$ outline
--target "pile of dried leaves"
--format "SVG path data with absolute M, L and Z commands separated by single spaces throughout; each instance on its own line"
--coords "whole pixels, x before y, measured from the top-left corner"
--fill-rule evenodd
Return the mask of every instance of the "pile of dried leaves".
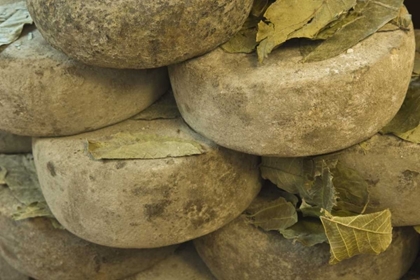
M 241 30 L 236 36 L 222 46 L 225 51 L 233 53 L 250 53 L 256 50 L 261 63 L 273 50 L 288 40 L 295 38 L 305 38 L 313 40 L 321 40 L 323 41 L 309 51 L 305 51 L 304 61 L 308 62 L 324 60 L 339 55 L 390 23 L 404 29 L 408 28 L 411 22 L 411 17 L 403 6 L 403 0 L 280 0 L 255 0 L 251 13 Z
M 328 162 L 309 158 L 264 158 L 261 167 L 262 176 L 281 188 L 280 197 L 273 201 L 262 204 L 257 208 L 252 209 L 248 216 L 248 222 L 266 230 L 278 230 L 285 238 L 297 241 L 307 246 L 311 246 L 325 242 L 329 243 L 331 254 L 330 263 L 334 264 L 358 254 L 378 254 L 386 250 L 392 241 L 391 213 L 388 209 L 380 212 L 364 214 L 365 209 L 369 201 L 368 185 L 358 172 L 343 165 L 339 162 L 335 161 Z

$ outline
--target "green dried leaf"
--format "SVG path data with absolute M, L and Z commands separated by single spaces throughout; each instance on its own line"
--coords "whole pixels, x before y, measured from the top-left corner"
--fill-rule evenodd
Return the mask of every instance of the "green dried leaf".
M 11 191 L 11 193 L 21 204 L 12 215 L 12 218 L 16 220 L 20 220 L 38 217 L 42 217 L 49 218 L 53 224 L 60 225 L 54 217 L 46 203 L 40 187 L 32 154 L 28 154 L 26 155 L 0 155 L 0 166 L 2 175 L 7 169 L 7 172 L 3 178 L 5 183 Z
M 324 161 L 315 161 L 311 159 L 297 158 L 279 158 L 263 157 L 261 167 L 262 178 L 270 180 L 280 188 L 290 193 L 299 195 L 304 200 L 313 206 L 317 206 L 330 211 L 335 203 L 335 191 L 332 182 L 332 175 L 328 167 Z
M 22 203 L 26 205 L 29 205 L 36 202 L 44 201 L 44 198 L 41 192 L 35 167 L 32 155 L 0 155 L 0 166 L 7 170 L 7 174 L 4 179 L 4 181 L 10 189 L 14 197 Z
M 306 25 L 290 34 L 289 33 L 288 39 L 294 38 L 298 38 L 321 39 L 318 34 L 322 31 L 325 31 L 326 29 L 330 29 L 334 30 L 333 34 L 344 25 L 347 24 L 346 20 L 350 10 L 356 6 L 357 0 L 323 0 L 321 4 L 313 18 Z M 326 32 L 322 34 L 322 38 L 325 38 Z
M 315 167 L 314 166 L 312 161 L 309 161 L 303 158 L 285 158 L 267 157 L 263 157 L 262 162 L 260 167 L 261 173 L 263 178 L 269 180 L 280 188 L 290 193 L 295 194 L 300 194 L 302 187 L 311 182 L 309 182 L 308 174 L 312 174 Z
M 299 198 L 295 195 L 285 191 L 279 190 L 279 192 L 280 196 L 284 198 L 286 201 L 291 203 L 296 207 L 299 202 Z
M 418 226 L 414 226 L 414 228 L 416 231 L 416 232 L 420 234 L 420 225 Z
M 9 44 L 17 40 L 22 32 L 23 28 L 25 24 L 31 24 L 34 22 L 30 16 L 28 11 L 27 11 L 25 2 L 19 2 L 11 4 L 4 5 L 0 5 L 0 46 Z
M 308 204 L 319 207 L 330 212 L 336 203 L 336 192 L 332 182 L 333 178 L 332 174 L 325 161 L 318 162 L 319 166 L 317 167 L 318 173 L 315 177 L 313 183 L 309 189 L 307 189 L 306 193 L 301 193 L 301 196 Z
M 386 24 L 398 16 L 400 9 L 403 4 L 403 0 L 359 0 L 355 8 L 355 12 L 362 15 L 360 18 L 344 26 L 340 29 L 332 36 L 319 45 L 316 49 L 305 57 L 304 56 L 304 61 L 308 62 L 324 60 L 338 55 L 344 52 L 377 31 Z
M 99 139 L 93 139 L 87 140 L 88 144 L 88 150 L 92 157 L 97 160 L 102 159 L 155 159 L 173 157 L 180 157 L 203 154 L 207 150 L 197 142 L 190 140 L 186 140 L 178 138 L 149 134 L 121 132 Z
M 420 134 L 419 130 L 420 120 L 420 81 L 413 81 L 410 85 L 405 99 L 402 106 L 395 117 L 391 120 L 392 121 L 379 132 L 386 134 L 391 133 L 405 140 L 416 143 L 420 143 Z
M 284 238 L 293 240 L 299 242 L 305 246 L 313 246 L 317 244 L 324 243 L 328 241 L 327 237 L 325 233 L 324 228 L 320 220 L 315 218 L 300 218 L 298 222 L 289 228 L 280 230 L 280 232 Z
M 340 162 L 338 162 L 335 168 L 331 170 L 333 175 L 333 182 L 335 189 L 337 193 L 337 205 L 333 208 L 341 210 L 350 211 L 356 213 L 362 213 L 367 205 L 369 201 L 369 188 L 368 184 L 360 174 L 359 172 L 353 169 L 349 168 L 345 166 Z
M 291 226 L 296 223 L 298 219 L 296 210 L 292 203 L 288 202 L 285 198 L 281 197 L 273 201 L 262 204 L 260 207 L 253 209 L 251 213 L 247 215 L 247 219 L 249 223 L 259 227 L 267 231 L 272 230 L 279 230 L 287 228 Z
M 301 213 L 303 217 L 307 217 L 318 218 L 323 215 L 323 208 L 317 206 L 313 206 L 305 202 L 307 201 L 303 200 L 298 210 Z
M 259 42 L 259 46 L 257 48 L 258 58 L 261 63 L 273 49 L 286 41 L 291 33 L 301 28 L 313 18 L 322 1 L 305 1 L 297 5 L 294 1 L 277 1 L 269 6 L 264 15 L 266 19 L 265 21 L 261 21 L 258 25 L 257 42 Z
M 379 254 L 387 249 L 392 241 L 391 213 L 388 209 L 383 211 L 375 213 L 346 217 L 341 217 L 333 216 L 327 212 L 321 218 L 330 246 L 331 257 L 330 264 L 335 264 L 343 260 L 359 254 Z
M 236 35 L 227 42 L 225 44 L 221 45 L 221 48 L 225 51 L 229 53 L 252 53 L 257 45 L 256 38 L 257 30 L 256 26 L 252 28 L 248 28 L 240 30 Z
M 168 93 L 163 96 L 156 102 L 143 111 L 132 118 L 132 119 L 137 120 L 146 120 L 167 119 L 173 119 L 178 118 L 181 116 L 179 111 L 177 107 L 175 99 L 172 93 Z
M 43 201 L 44 202 L 34 202 L 28 205 L 25 205 L 21 207 L 18 207 L 17 212 L 13 213 L 12 218 L 15 220 L 22 220 L 30 218 L 41 217 L 54 218 L 54 217 L 47 204 Z

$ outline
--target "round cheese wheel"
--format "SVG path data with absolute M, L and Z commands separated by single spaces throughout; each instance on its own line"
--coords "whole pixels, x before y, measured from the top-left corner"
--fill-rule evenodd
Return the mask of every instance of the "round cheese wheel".
M 121 68 L 154 68 L 180 62 L 205 53 L 225 42 L 240 29 L 248 16 L 253 0 L 194 0 L 190 1 L 178 0 L 165 1 L 145 0 L 99 0 L 92 2 L 78 0 L 69 2 L 64 0 L 27 0 L 28 8 L 38 28 L 49 43 L 66 54 L 87 64 L 104 67 Z
M 53 136 L 70 135 L 92 130 L 122 121 L 138 113 L 150 105 L 166 92 L 169 86 L 166 68 L 162 68 L 151 70 L 119 70 L 87 66 L 71 59 L 49 46 L 37 30 L 32 27 L 27 27 L 22 37 L 10 45 L 0 53 L 0 129 L 14 134 L 30 136 Z
M 222 146 L 247 153 L 266 156 L 295 157 L 322 154 L 339 150 L 365 140 L 377 132 L 391 120 L 401 106 L 407 90 L 413 65 L 414 49 L 414 35 L 412 31 L 377 32 L 351 49 L 352 51 L 327 60 L 303 64 L 299 42 L 293 42 L 272 52 L 260 66 L 255 54 L 230 54 L 219 48 L 203 56 L 169 67 L 171 83 L 178 106 L 184 119 L 193 129 Z
M 113 247 L 130 248 L 144 248 L 159 247 L 182 242 L 196 238 L 218 229 L 238 216 L 251 202 L 260 190 L 260 182 L 257 157 L 222 148 L 192 131 L 179 117 L 178 119 L 139 120 L 130 120 L 92 132 L 68 137 L 34 139 L 33 150 L 40 183 L 47 202 L 56 217 L 64 227 L 80 237 L 95 243 Z M 114 139 L 111 145 L 115 151 L 124 150 L 129 141 L 119 137 L 130 137 L 151 148 L 147 150 L 134 153 L 133 159 L 124 159 L 126 155 L 121 155 L 122 159 L 109 159 L 95 160 L 88 149 L 89 143 L 99 141 L 98 147 L 108 139 Z M 185 144 L 200 147 L 201 151 L 189 156 L 175 155 Z M 174 145 L 169 151 L 160 149 L 169 145 Z

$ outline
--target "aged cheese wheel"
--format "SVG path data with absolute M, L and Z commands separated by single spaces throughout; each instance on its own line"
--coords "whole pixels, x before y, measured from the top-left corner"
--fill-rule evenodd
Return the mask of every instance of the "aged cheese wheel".
M 180 246 L 174 253 L 174 254 L 150 268 L 132 277 L 128 278 L 124 280 L 200 280 L 216 280 L 204 263 L 198 255 L 192 243 L 189 242 Z
M 37 218 L 19 221 L 15 221 L 10 217 L 21 203 L 14 198 L 8 187 L 0 186 L 0 255 L 12 266 L 19 271 L 36 279 L 49 280 L 63 279 L 68 280 L 104 279 L 116 280 L 132 275 L 148 268 L 165 258 L 175 249 L 173 246 L 154 249 L 119 249 L 106 247 L 90 243 L 77 237 L 65 230 L 54 228 L 49 218 Z
M 29 277 L 22 274 L 9 265 L 1 256 L 0 259 L 0 280 L 29 280 Z
M 392 213 L 392 221 L 394 226 L 420 225 L 420 214 L 417 206 L 420 199 L 420 145 L 405 141 L 394 136 L 377 134 L 366 141 L 359 145 L 355 145 L 339 152 L 324 156 L 318 157 L 325 159 L 338 160 L 346 166 L 357 171 L 369 183 L 370 198 L 368 206 L 368 211 L 379 211 L 389 208 Z
M 235 220 L 219 230 L 195 240 L 195 245 L 199 254 L 218 280 L 233 280 L 242 279 L 263 280 L 280 279 L 284 280 L 305 279 L 338 279 L 342 280 L 381 279 L 397 280 L 408 271 L 415 259 L 419 248 L 419 234 L 415 232 L 413 228 L 394 228 L 393 241 L 386 251 L 376 256 L 370 255 L 359 255 L 334 265 L 329 265 L 330 251 L 329 244 L 319 244 L 312 247 L 306 247 L 297 242 L 283 238 L 280 233 L 273 231 L 266 232 L 246 222 L 245 217 L 242 215 Z
M 0 131 L 0 154 L 6 154 L 23 153 L 27 153 L 31 152 L 32 148 L 32 138 L 30 137 L 20 136 L 9 133 L 2 131 Z
M 28 8 L 38 28 L 49 43 L 66 54 L 87 64 L 104 67 L 121 68 L 154 68 L 180 62 L 205 53 L 213 49 L 226 41 L 240 29 L 248 16 L 253 0 L 195 0 L 189 1 L 177 0 L 165 1 L 145 0 L 141 1 L 133 0 L 101 0 L 92 2 L 80 1 L 52 0 L 27 0 Z
M 146 108 L 156 100 L 168 89 L 169 83 L 166 69 L 144 70 L 120 70 L 92 67 L 75 61 L 49 46 L 37 30 L 32 27 L 27 27 L 23 36 L 0 53 L 0 129 L 19 135 L 36 136 L 49 136 L 70 135 L 92 130 L 122 121 L 136 114 Z
M 218 229 L 238 216 L 251 202 L 260 190 L 260 183 L 257 157 L 222 148 L 193 132 L 179 117 L 178 119 L 144 120 L 131 120 L 96 131 L 70 137 L 34 139 L 33 146 L 35 161 L 41 186 L 47 202 L 60 223 L 70 231 L 82 238 L 106 246 L 128 248 L 147 248 L 164 246 L 190 240 Z M 182 141 L 192 141 L 202 147 L 206 152 L 202 154 L 190 156 L 138 159 L 94 160 L 88 152 L 86 140 L 107 139 L 121 134 L 130 135 L 143 139 L 154 137 L 158 139 L 178 139 Z M 156 150 L 150 150 L 147 154 L 154 155 Z
M 370 137 L 378 131 L 396 114 L 402 103 L 407 90 L 413 65 L 414 49 L 414 37 L 413 32 L 400 31 L 376 33 L 354 47 L 352 51 L 324 61 L 302 64 L 299 44 L 292 43 L 273 52 L 262 65 L 258 65 L 256 55 L 242 54 L 229 54 L 219 48 L 208 54 L 170 67 L 170 77 L 176 100 L 185 121 L 195 130 L 222 146 L 247 153 L 267 156 L 292 157 L 321 154 L 343 149 Z

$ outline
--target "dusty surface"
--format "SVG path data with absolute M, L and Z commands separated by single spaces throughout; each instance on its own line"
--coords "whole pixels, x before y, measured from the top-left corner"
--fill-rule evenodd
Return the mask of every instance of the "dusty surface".
M 29 277 L 22 274 L 9 265 L 1 256 L 0 259 L 0 280 L 29 280 Z
M 162 261 L 150 268 L 132 277 L 128 278 L 124 280 L 216 280 L 204 263 L 198 255 L 192 243 L 187 243 L 180 246 L 173 255 Z
M 0 154 L 4 154 L 25 153 L 30 153 L 32 150 L 32 138 L 30 137 L 20 136 L 5 132 L 4 131 L 0 131 Z
M 370 201 L 368 207 L 368 211 L 377 211 L 389 208 L 392 213 L 393 226 L 420 225 L 420 214 L 418 210 L 418 203 L 420 200 L 420 145 L 400 140 L 398 137 L 377 134 L 360 145 L 355 145 L 342 151 L 328 155 L 319 157 L 326 159 L 337 159 L 343 163 L 347 167 L 357 170 L 360 174 L 369 184 L 370 196 Z
M 252 0 L 192 0 L 188 1 L 178 0 L 163 1 L 147 0 L 140 1 L 134 0 L 100 0 L 94 1 L 40 0 L 27 0 L 28 8 L 35 22 L 43 35 L 49 43 L 66 54 L 87 64 L 104 67 L 121 68 L 154 68 L 180 62 L 205 53 L 225 42 L 241 28 L 249 13 L 253 2 Z
M 245 222 L 244 215 L 240 217 L 221 229 L 194 241 L 196 247 L 199 254 L 215 276 L 220 280 L 231 280 L 244 279 L 255 280 L 280 279 L 284 280 L 331 279 L 356 280 L 382 279 L 397 280 L 407 272 L 414 260 L 419 249 L 419 236 L 412 227 L 402 228 L 395 228 L 393 241 L 388 250 L 378 256 L 366 255 L 359 255 L 335 265 L 329 265 L 330 252 L 328 244 L 321 244 L 310 247 L 306 247 L 297 242 L 285 239 L 276 231 L 265 232 Z M 260 196 L 253 204 L 262 200 Z
M 349 52 L 325 61 L 304 64 L 300 62 L 302 58 L 298 45 L 290 44 L 274 51 L 262 65 L 258 65 L 256 55 L 236 54 L 225 53 L 220 48 L 204 56 L 169 67 L 173 90 L 182 115 L 188 124 L 197 131 L 222 146 L 252 154 L 271 156 L 291 157 L 321 154 L 346 148 L 373 135 L 393 117 L 401 106 L 407 90 L 413 65 L 414 49 L 414 32 L 395 31 L 375 34 L 356 46 Z
M 56 217 L 68 230 L 81 237 L 92 242 L 108 246 L 128 248 L 143 248 L 158 247 L 187 241 L 216 230 L 237 217 L 251 202 L 260 190 L 260 182 L 257 157 L 239 153 L 222 148 L 195 133 L 180 119 L 147 121 L 131 120 L 96 131 L 70 137 L 34 139 L 33 145 L 35 161 L 41 185 L 46 199 Z M 204 154 L 186 157 L 140 160 L 92 160 L 86 148 L 86 140 L 114 134 L 118 132 L 139 132 L 196 141 L 209 151 Z
M 19 135 L 38 136 L 54 136 L 69 135 L 100 128 L 126 119 L 143 110 L 165 93 L 169 86 L 166 69 L 144 70 L 120 70 L 101 68 L 88 66 L 73 60 L 51 47 L 33 27 L 27 27 L 24 36 L 0 52 L 0 119 L 0 129 Z
M 142 250 L 134 249 L 120 249 L 105 247 L 90 243 L 77 237 L 65 230 L 55 229 L 47 218 L 40 218 L 18 221 L 14 221 L 10 217 L 16 208 L 21 205 L 12 195 L 8 187 L 0 186 L 0 227 L 1 231 L 0 246 L 0 255 L 11 265 L 16 269 L 36 279 L 49 280 L 63 279 L 67 280 L 118 279 L 132 275 L 150 267 L 172 253 L 175 247 Z

